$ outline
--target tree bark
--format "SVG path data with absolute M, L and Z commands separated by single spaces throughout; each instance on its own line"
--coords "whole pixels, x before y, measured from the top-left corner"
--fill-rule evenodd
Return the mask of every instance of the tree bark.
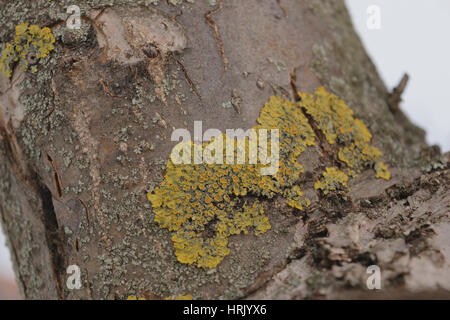
M 124 299 L 131 295 L 153 299 L 189 294 L 196 298 L 210 299 L 219 298 L 349 298 L 368 294 L 366 267 L 377 264 L 381 268 L 382 288 L 376 295 L 386 297 L 417 292 L 432 292 L 439 296 L 448 295 L 450 281 L 449 157 L 426 145 L 423 131 L 410 123 L 399 109 L 394 114 L 389 104 L 390 96 L 354 30 L 343 1 L 298 0 L 219 0 L 215 6 L 205 1 L 88 1 L 75 1 L 81 9 L 81 29 L 68 29 L 66 9 L 72 2 L 22 1 L 0 1 L 0 39 L 3 44 L 14 39 L 14 27 L 23 22 L 49 27 L 56 38 L 53 52 L 38 62 L 36 73 L 14 69 L 11 79 L 0 74 L 0 210 L 3 229 L 7 236 L 17 280 L 22 296 L 29 299 Z M 229 237 L 230 254 L 214 270 L 177 262 L 170 233 L 156 224 L 147 193 L 162 183 L 169 155 L 175 143 L 170 138 L 175 127 L 192 130 L 194 121 L 203 121 L 203 129 L 252 128 L 263 106 L 274 95 L 296 102 L 297 91 L 313 93 L 320 85 L 344 100 L 373 135 L 372 144 L 381 151 L 392 175 L 390 181 L 376 180 L 370 168 L 349 182 L 350 192 L 322 194 L 312 187 L 326 165 L 327 149 L 315 146 L 301 157 L 305 172 L 301 182 L 303 192 L 311 199 L 311 205 L 302 211 L 290 208 L 279 198 L 261 200 L 273 228 L 260 236 L 242 234 Z M 80 266 L 82 287 L 71 291 L 66 285 L 68 265 Z

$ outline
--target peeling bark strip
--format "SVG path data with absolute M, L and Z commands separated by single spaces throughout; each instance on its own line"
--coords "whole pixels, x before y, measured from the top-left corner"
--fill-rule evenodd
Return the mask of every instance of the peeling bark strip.
M 250 299 L 304 299 L 317 298 L 342 299 L 363 297 L 368 298 L 401 298 L 412 299 L 435 292 L 436 297 L 448 297 L 450 289 L 449 282 L 450 278 L 448 254 L 448 233 L 450 229 L 450 186 L 450 170 L 446 169 L 422 176 L 406 184 L 396 184 L 372 197 L 357 196 L 353 201 L 355 206 L 344 211 L 336 206 L 337 203 L 344 204 L 343 199 L 323 204 L 321 213 L 311 212 L 304 224 L 299 224 L 296 237 L 305 253 L 289 264 L 256 293 L 246 297 Z M 382 289 L 373 294 L 367 290 L 366 281 L 368 276 L 366 272 L 368 265 L 378 265 L 381 269 Z M 360 188 L 371 188 L 365 182 L 360 182 Z M 287 280 L 297 278 L 303 280 L 297 283 Z
M 308 120 L 309 124 L 313 130 L 318 140 L 318 145 L 321 151 L 321 155 L 324 165 L 332 167 L 333 166 L 340 168 L 344 167 L 343 163 L 333 155 L 337 153 L 337 148 L 330 145 L 327 141 L 323 132 L 319 129 L 317 124 L 311 115 L 307 113 L 305 107 L 300 107 L 302 112 Z M 299 102 L 301 101 L 301 96 L 297 88 L 297 71 L 302 67 L 297 65 L 290 73 L 290 85 L 292 92 L 293 100 Z
M 227 70 L 229 61 L 228 60 L 225 55 L 222 38 L 221 38 L 218 26 L 212 18 L 211 16 L 216 13 L 220 11 L 222 7 L 222 1 L 224 0 L 218 0 L 218 3 L 215 9 L 209 11 L 205 14 L 205 18 L 208 24 L 211 28 L 213 32 L 214 37 L 216 41 L 218 50 L 223 62 L 223 73 Z
M 276 0 L 277 2 L 277 3 L 283 12 L 284 16 L 286 17 L 288 16 L 286 8 L 281 4 L 281 0 Z
M 101 31 L 97 33 L 100 46 L 104 47 L 106 55 L 103 59 L 114 60 L 120 63 L 132 65 L 145 61 L 147 64 L 148 72 L 152 79 L 158 86 L 156 90 L 159 99 L 167 106 L 168 104 L 164 86 L 166 80 L 167 66 L 174 53 L 183 51 L 187 45 L 187 38 L 184 29 L 176 20 L 171 18 L 162 12 L 154 9 L 148 8 L 146 10 L 150 15 L 144 14 L 140 8 L 128 8 L 117 6 L 113 8 L 104 9 L 99 13 L 95 10 L 90 14 L 95 17 L 95 21 Z M 110 90 L 101 82 L 106 94 L 111 95 Z
M 182 63 L 172 54 L 172 57 L 180 67 L 182 70 L 187 83 L 188 83 L 190 87 L 193 91 L 195 95 L 199 98 L 200 101 L 202 101 L 202 99 L 195 85 L 189 76 L 186 69 Z
M 58 295 L 58 299 L 64 299 L 63 290 L 65 283 L 66 267 L 65 263 L 66 259 L 66 255 L 64 251 L 64 239 L 62 235 L 62 230 L 59 228 L 53 203 L 52 195 L 49 189 L 44 184 L 40 183 L 40 178 L 36 177 L 38 187 L 38 191 L 42 202 L 42 212 L 43 210 L 42 220 L 44 227 L 46 240 L 49 251 L 51 262 L 50 266 L 53 271 L 54 282 Z
M 45 234 L 46 244 L 44 248 L 48 250 L 47 252 L 50 259 L 46 267 L 49 268 L 53 283 L 57 296 L 52 298 L 63 299 L 62 289 L 61 287 L 64 282 L 65 269 L 64 262 L 66 258 L 64 250 L 63 239 L 61 235 L 53 205 L 52 195 L 49 189 L 42 183 L 42 179 L 29 165 L 23 157 L 21 149 L 17 141 L 14 130 L 9 121 L 9 127 L 7 131 L 0 123 L 0 132 L 3 144 L 2 148 L 5 153 L 4 160 L 8 162 L 16 179 L 18 179 L 21 187 L 26 189 L 31 194 L 38 199 L 40 209 L 37 214 L 38 219 L 42 222 L 42 230 Z M 55 183 L 58 191 L 58 195 L 61 196 L 61 190 L 57 175 L 57 171 L 55 169 Z M 26 293 L 27 283 L 19 276 L 24 287 L 23 289 Z M 2 217 L 4 218 L 3 208 L 0 208 L 2 212 Z M 14 253 L 17 259 L 17 253 Z
M 409 78 L 408 74 L 405 74 L 402 78 L 400 82 L 397 87 L 394 88 L 388 99 L 388 104 L 391 111 L 394 115 L 399 113 L 400 109 L 399 105 L 402 100 L 402 95 L 404 91 L 405 90 L 409 80 Z
M 61 178 L 56 166 L 52 158 L 48 153 L 46 156 L 47 160 L 50 164 L 54 172 L 54 179 L 55 189 L 59 198 L 63 197 L 62 196 L 62 192 L 63 186 Z

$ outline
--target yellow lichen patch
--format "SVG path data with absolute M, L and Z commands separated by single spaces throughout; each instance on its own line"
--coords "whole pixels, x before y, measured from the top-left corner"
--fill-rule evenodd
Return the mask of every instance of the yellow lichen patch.
M 171 296 L 167 297 L 163 300 L 193 300 L 193 296 L 192 298 L 191 294 L 185 294 L 187 295 L 183 295 Z
M 389 180 L 391 175 L 386 165 L 382 162 L 378 162 L 375 164 L 376 176 L 377 178 L 381 178 L 387 180 Z
M 266 233 L 271 227 L 262 205 L 255 197 L 271 198 L 276 194 L 284 195 L 290 206 L 300 209 L 310 203 L 302 198 L 301 188 L 294 184 L 304 169 L 297 161 L 297 157 L 309 146 L 314 144 L 314 133 L 307 120 L 296 104 L 273 96 L 269 103 L 265 105 L 258 120 L 259 125 L 255 127 L 257 141 L 261 138 L 259 130 L 279 129 L 279 170 L 273 175 L 261 175 L 260 169 L 267 166 L 258 161 L 255 165 L 249 162 L 249 142 L 247 138 L 244 148 L 235 141 L 234 158 L 238 159 L 238 151 L 244 149 L 246 157 L 243 164 L 199 164 L 174 164 L 173 157 L 167 164 L 165 178 L 161 185 L 148 195 L 155 214 L 155 220 L 161 227 L 173 232 L 172 238 L 178 262 L 196 265 L 203 268 L 214 268 L 229 254 L 228 239 L 231 235 L 246 234 L 251 228 L 255 235 Z M 271 139 L 267 139 L 267 150 L 271 150 Z M 202 150 L 207 149 L 213 142 L 203 144 Z M 223 143 L 223 154 L 226 155 L 226 143 Z M 194 143 L 189 146 L 194 150 Z M 221 136 L 225 141 L 226 135 Z
M 13 67 L 15 63 L 21 71 L 27 71 L 30 65 L 39 59 L 44 58 L 54 49 L 55 38 L 50 29 L 46 27 L 42 28 L 36 25 L 30 25 L 27 23 L 22 23 L 16 26 L 14 42 L 11 44 L 7 42 L 0 58 L 0 70 L 7 78 L 11 77 Z M 33 73 L 37 71 L 37 67 L 33 64 L 30 69 Z
M 308 207 L 310 204 L 310 200 L 303 198 L 303 194 L 299 186 L 295 185 L 295 186 L 289 189 L 285 189 L 283 196 L 286 200 L 286 203 L 290 206 L 295 208 L 299 210 L 303 210 L 303 207 Z
M 280 167 L 276 177 L 278 184 L 282 187 L 288 187 L 292 186 L 299 176 L 304 170 L 301 164 L 297 162 L 297 158 L 305 151 L 307 147 L 315 145 L 315 135 L 313 130 L 309 124 L 307 119 L 297 104 L 284 100 L 280 97 L 272 96 L 261 112 L 258 121 L 259 125 L 255 129 L 268 129 L 275 128 L 280 130 Z
M 302 93 L 298 93 L 301 98 L 300 105 L 313 119 L 325 136 L 328 143 L 333 144 L 337 143 L 340 145 L 338 153 L 338 159 L 347 165 L 347 174 L 354 177 L 368 167 L 380 166 L 381 165 L 377 162 L 382 155 L 379 149 L 369 145 L 372 138 L 371 134 L 365 125 L 361 120 L 354 118 L 354 113 L 344 102 L 336 96 L 327 92 L 322 86 L 316 90 L 315 94 Z M 388 171 L 384 165 L 383 177 L 388 177 Z M 379 173 L 377 172 L 377 177 L 381 177 Z
M 322 173 L 322 178 L 314 183 L 314 187 L 316 190 L 318 189 L 322 190 L 325 195 L 332 191 L 340 190 L 344 189 L 348 189 L 347 183 L 348 177 L 344 172 L 335 168 L 326 168 L 325 172 Z
M 376 161 L 381 157 L 381 152 L 368 144 L 372 137 L 363 122 L 353 117 L 353 111 L 335 96 L 326 92 L 324 88 L 319 88 L 315 95 L 307 94 L 300 94 L 302 100 L 297 104 L 278 97 L 272 97 L 261 111 L 252 142 L 256 140 L 259 147 L 257 157 L 260 161 L 252 162 L 249 153 L 252 139 L 245 139 L 245 143 L 233 142 L 233 158 L 238 159 L 243 150 L 245 160 L 240 164 L 229 164 L 227 160 L 213 164 L 188 164 L 179 160 L 188 154 L 187 163 L 194 163 L 195 155 L 208 153 L 212 159 L 220 153 L 226 154 L 227 143 L 218 143 L 227 140 L 227 135 L 216 137 L 208 143 L 196 145 L 192 142 L 185 142 L 178 145 L 173 149 L 183 153 L 173 153 L 166 167 L 166 174 L 161 185 L 147 195 L 155 214 L 154 220 L 163 228 L 171 231 L 176 255 L 179 262 L 196 265 L 203 268 L 215 268 L 230 252 L 228 241 L 230 236 L 253 231 L 255 235 L 263 234 L 272 228 L 258 197 L 268 199 L 280 194 L 289 206 L 301 210 L 309 205 L 310 201 L 304 198 L 300 187 L 297 182 L 304 169 L 297 159 L 308 147 L 315 145 L 316 136 L 304 112 L 311 116 L 330 144 L 340 144 L 339 153 L 332 156 L 346 163 L 348 174 L 355 175 L 364 169 L 375 165 L 378 177 L 388 178 L 387 168 Z M 331 191 L 347 188 L 348 175 L 337 168 L 327 168 L 315 186 L 326 194 Z M 277 142 L 279 147 L 278 157 L 276 161 L 278 170 L 271 175 L 261 175 L 261 169 L 267 167 L 260 152 L 266 150 L 268 157 L 272 156 L 272 148 Z M 269 139 L 268 133 L 277 128 L 279 135 L 278 140 Z M 261 147 L 261 142 L 265 142 L 265 147 Z

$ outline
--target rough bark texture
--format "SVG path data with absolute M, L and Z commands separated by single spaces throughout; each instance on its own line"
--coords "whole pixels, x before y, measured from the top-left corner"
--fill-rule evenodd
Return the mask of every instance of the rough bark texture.
M 366 267 L 375 263 L 381 267 L 384 293 L 450 290 L 449 159 L 424 143 L 424 133 L 409 122 L 401 112 L 392 113 L 388 105 L 389 95 L 353 28 L 343 1 L 295 0 L 224 0 L 213 6 L 206 1 L 76 1 L 83 14 L 81 30 L 68 30 L 64 22 L 69 1 L 0 1 L 0 43 L 13 40 L 15 26 L 24 21 L 50 27 L 56 38 L 55 50 L 38 64 L 38 73 L 15 71 L 11 80 L 0 74 L 0 212 L 21 293 L 26 298 L 79 299 L 123 299 L 130 295 L 153 299 L 188 293 L 195 298 L 332 298 L 353 297 L 366 289 Z M 381 150 L 392 174 L 391 181 L 377 180 L 368 171 L 350 182 L 351 192 L 321 195 L 312 187 L 324 165 L 325 150 L 315 146 L 301 157 L 306 172 L 301 183 L 312 204 L 302 212 L 288 207 L 279 199 L 262 201 L 273 229 L 261 236 L 239 235 L 230 237 L 231 254 L 215 269 L 206 270 L 177 262 L 169 232 L 154 224 L 152 208 L 145 194 L 161 183 L 169 154 L 175 143 L 169 141 L 173 128 L 192 128 L 194 120 L 203 120 L 203 128 L 252 128 L 263 105 L 275 94 L 295 101 L 297 91 L 312 92 L 321 84 L 344 100 L 373 133 L 373 144 Z M 67 265 L 79 265 L 82 271 L 82 289 L 69 291 L 65 285 Z

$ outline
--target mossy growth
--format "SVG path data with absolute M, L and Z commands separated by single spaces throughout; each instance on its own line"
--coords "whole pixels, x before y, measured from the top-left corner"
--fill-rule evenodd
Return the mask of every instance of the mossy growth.
M 332 191 L 340 190 L 344 189 L 348 189 L 347 183 L 348 177 L 344 172 L 333 167 L 331 168 L 326 168 L 325 172 L 322 173 L 322 178 L 314 183 L 314 189 L 321 189 L 325 195 Z
M 55 38 L 50 29 L 46 27 L 42 28 L 36 25 L 28 25 L 30 24 L 25 22 L 16 26 L 15 31 L 15 37 L 12 44 L 7 42 L 2 52 L 0 60 L 0 70 L 6 77 L 10 78 L 15 64 L 21 71 L 25 71 L 29 70 L 34 73 L 38 70 L 35 64 L 39 59 L 45 58 L 54 48 Z
M 261 129 L 279 129 L 279 168 L 275 175 L 260 175 L 260 169 L 265 166 L 259 161 L 255 164 L 249 164 L 249 138 L 244 145 L 246 158 L 244 164 L 192 164 L 175 164 L 172 158 L 168 161 L 164 182 L 147 196 L 155 214 L 155 220 L 161 227 L 171 231 L 176 255 L 179 262 L 196 265 L 203 268 L 215 268 L 230 252 L 228 241 L 230 236 L 242 233 L 246 234 L 251 230 L 257 235 L 267 232 L 271 227 L 260 199 L 269 199 L 277 195 L 282 196 L 288 205 L 301 210 L 311 202 L 304 198 L 301 189 L 297 182 L 304 169 L 297 159 L 307 148 L 316 144 L 316 136 L 302 108 L 310 115 L 324 133 L 329 143 L 340 143 L 343 155 L 342 159 L 348 166 L 347 171 L 354 175 L 372 165 L 382 155 L 377 149 L 368 145 L 371 139 L 370 133 L 361 121 L 353 118 L 353 112 L 338 98 L 319 87 L 315 95 L 301 94 L 301 101 L 296 103 L 274 96 L 264 106 L 257 121 L 258 125 L 254 127 L 259 146 Z M 328 192 L 347 187 L 348 176 L 342 171 L 335 168 L 327 168 L 320 180 L 316 182 L 316 188 Z M 203 153 L 221 140 L 216 138 L 207 143 L 203 143 L 200 148 Z M 193 155 L 200 147 L 190 141 L 188 145 Z M 235 159 L 240 146 L 235 140 L 234 153 Z M 352 158 L 348 156 L 346 148 L 353 146 Z M 388 168 L 384 168 L 386 172 L 381 173 L 380 177 L 387 177 Z M 271 150 L 269 141 L 266 149 Z M 226 152 L 224 143 L 221 147 Z

